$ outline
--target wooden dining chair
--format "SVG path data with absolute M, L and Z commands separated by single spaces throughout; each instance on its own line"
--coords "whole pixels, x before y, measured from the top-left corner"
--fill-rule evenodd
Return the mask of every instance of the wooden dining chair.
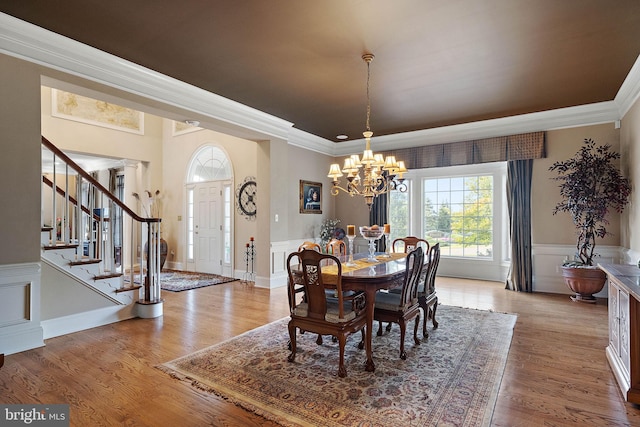
M 377 292 L 375 301 L 374 320 L 379 321 L 378 336 L 382 335 L 382 322 L 387 322 L 398 323 L 400 330 L 400 358 L 405 360 L 407 356 L 404 347 L 404 343 L 407 323 L 415 318 L 414 337 L 414 341 L 416 345 L 420 344 L 417 334 L 420 318 L 420 306 L 417 295 L 418 283 L 423 268 L 424 260 L 424 252 L 422 247 L 418 247 L 409 253 L 406 259 L 406 266 L 404 280 L 400 293 L 390 292 Z
M 317 243 L 309 241 L 305 241 L 298 247 L 298 251 L 300 251 L 304 249 L 310 249 L 314 250 L 318 252 L 322 252 L 322 250 L 321 246 Z
M 439 325 L 436 319 L 436 313 L 438 302 L 435 286 L 435 280 L 438 266 L 440 259 L 440 248 L 438 242 L 430 248 L 426 270 L 426 274 L 423 274 L 424 279 L 420 280 L 418 284 L 418 301 L 423 311 L 423 336 L 428 339 L 427 324 L 428 320 L 432 319 L 433 328 L 436 329 Z
M 298 247 L 298 251 L 303 251 L 301 250 L 308 249 L 313 250 L 317 252 L 322 252 L 321 246 L 317 243 L 309 241 L 305 241 Z M 300 294 L 304 302 L 305 297 L 304 292 L 304 287 L 299 284 L 294 284 L 294 290 L 295 294 Z M 322 342 L 322 338 L 320 335 L 318 338 L 320 345 Z
M 291 352 L 288 358 L 288 362 L 294 362 L 297 350 L 296 340 L 297 330 L 314 332 L 320 335 L 331 335 L 337 338 L 339 345 L 339 358 L 338 377 L 347 377 L 347 372 L 344 363 L 344 354 L 347 337 L 356 332 L 361 331 L 362 338 L 358 346 L 360 349 L 364 348 L 366 318 L 365 301 L 364 294 L 348 300 L 344 298 L 342 286 L 342 265 L 339 259 L 333 255 L 320 253 L 307 249 L 292 253 L 287 257 L 287 269 L 289 277 L 290 297 L 295 294 L 292 287 L 297 280 L 293 277 L 302 275 L 302 282 L 305 290 L 306 300 L 302 302 L 290 301 L 290 314 L 291 318 L 288 325 Z M 337 268 L 337 275 L 332 275 L 337 283 L 328 284 L 323 281 L 322 268 Z M 335 289 L 335 298 L 327 298 L 328 289 Z
M 344 241 L 339 239 L 333 238 L 326 245 L 325 249 L 326 253 L 338 256 L 347 255 L 347 247 Z
M 427 254 L 430 246 L 427 240 L 413 236 L 409 236 L 405 237 L 399 238 L 394 239 L 391 247 L 392 251 L 396 253 L 401 252 L 408 253 L 410 252 L 419 246 L 421 246 L 425 254 Z

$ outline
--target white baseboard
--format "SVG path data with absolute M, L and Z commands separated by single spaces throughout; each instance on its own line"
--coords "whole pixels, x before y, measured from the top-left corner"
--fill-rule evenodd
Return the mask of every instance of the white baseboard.
M 129 305 L 123 306 L 106 307 L 88 312 L 78 313 L 53 319 L 42 321 L 42 325 L 44 332 L 44 338 L 47 339 L 55 337 L 117 322 L 137 317 L 136 308 L 136 304 L 134 303 Z

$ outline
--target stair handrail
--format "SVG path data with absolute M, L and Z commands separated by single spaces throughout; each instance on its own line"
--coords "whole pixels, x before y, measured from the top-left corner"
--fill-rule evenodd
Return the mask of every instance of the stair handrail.
M 149 218 L 141 217 L 116 197 L 98 181 L 85 171 L 64 153 L 49 141 L 46 137 L 42 136 L 42 144 L 44 145 L 58 157 L 65 161 L 69 165 L 80 175 L 103 193 L 113 202 L 124 210 L 129 215 L 134 219 L 141 222 L 161 222 L 161 218 Z
M 72 204 L 76 206 L 80 206 L 83 212 L 87 214 L 92 215 L 94 220 L 98 221 L 101 219 L 104 221 L 109 221 L 109 218 L 102 218 L 96 214 L 91 212 L 89 208 L 84 205 L 78 203 L 78 202 L 73 196 L 69 196 L 69 199 Z M 53 181 L 52 181 L 45 176 L 42 176 L 42 182 L 49 187 L 53 189 L 54 185 Z M 56 185 L 56 192 L 64 197 L 66 194 L 65 190 Z
M 160 299 L 160 288 L 159 279 L 160 265 L 159 261 L 160 249 L 160 239 L 155 237 L 157 234 L 159 238 L 159 228 L 162 218 L 148 218 L 140 216 L 115 196 L 106 188 L 45 137 L 41 136 L 42 145 L 52 152 L 54 156 L 61 159 L 79 175 L 98 190 L 113 203 L 122 209 L 123 212 L 130 216 L 133 220 L 147 224 L 147 242 L 149 242 L 144 249 L 146 250 L 146 275 L 142 284 L 144 288 L 144 297 L 140 302 L 144 304 L 157 303 Z M 62 189 L 49 180 L 52 191 L 55 186 L 54 194 Z M 68 201 L 71 197 L 67 191 L 63 191 Z M 130 281 L 132 287 L 134 283 L 132 271 Z M 96 213 L 91 213 L 92 218 Z M 100 217 L 100 222 L 104 219 Z M 82 204 L 79 205 L 84 208 Z

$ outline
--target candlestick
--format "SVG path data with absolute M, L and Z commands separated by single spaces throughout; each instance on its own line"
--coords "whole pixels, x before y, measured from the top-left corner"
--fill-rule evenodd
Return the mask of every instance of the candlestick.
M 355 236 L 355 226 L 353 225 L 347 225 L 347 235 L 350 236 Z
M 390 234 L 390 224 L 384 224 L 384 233 L 386 234 Z
M 357 265 L 354 261 L 353 256 L 353 242 L 356 236 L 351 234 L 347 234 L 347 238 L 349 242 L 349 255 L 348 262 L 344 264 L 347 266 L 353 267 Z M 347 226 L 350 227 L 355 227 L 353 226 Z

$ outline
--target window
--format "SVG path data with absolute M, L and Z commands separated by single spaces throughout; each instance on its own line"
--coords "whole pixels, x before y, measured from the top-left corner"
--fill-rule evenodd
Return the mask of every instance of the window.
M 231 206 L 231 185 L 226 183 L 223 187 L 224 201 L 223 199 L 224 209 L 223 215 L 224 217 L 223 223 L 224 241 L 224 264 L 231 264 L 231 220 L 232 219 L 231 214 L 232 213 Z
M 423 228 L 425 237 L 431 242 L 440 242 L 441 256 L 477 257 L 486 258 L 492 258 L 493 235 L 492 231 L 493 217 L 493 175 L 476 175 L 470 176 L 431 178 L 424 178 L 422 182 L 423 186 Z
M 193 186 L 187 187 L 187 219 L 186 223 L 187 231 L 187 259 L 189 262 L 193 262 L 195 257 L 194 250 L 194 190 Z
M 458 262 L 480 262 L 486 265 L 507 265 L 508 231 L 507 211 L 505 206 L 506 162 L 487 164 L 413 170 L 407 176 L 408 191 L 404 193 L 392 191 L 389 198 L 389 220 L 392 232 L 391 241 L 396 238 L 411 235 L 424 238 L 431 244 L 440 243 L 441 257 Z M 475 271 L 458 265 L 452 274 L 461 277 L 475 277 L 502 281 L 502 277 Z
M 196 156 L 191 163 L 188 174 L 187 182 L 191 183 L 207 181 L 224 180 L 232 178 L 231 166 L 225 153 L 220 148 L 212 146 L 206 146 L 199 150 Z

